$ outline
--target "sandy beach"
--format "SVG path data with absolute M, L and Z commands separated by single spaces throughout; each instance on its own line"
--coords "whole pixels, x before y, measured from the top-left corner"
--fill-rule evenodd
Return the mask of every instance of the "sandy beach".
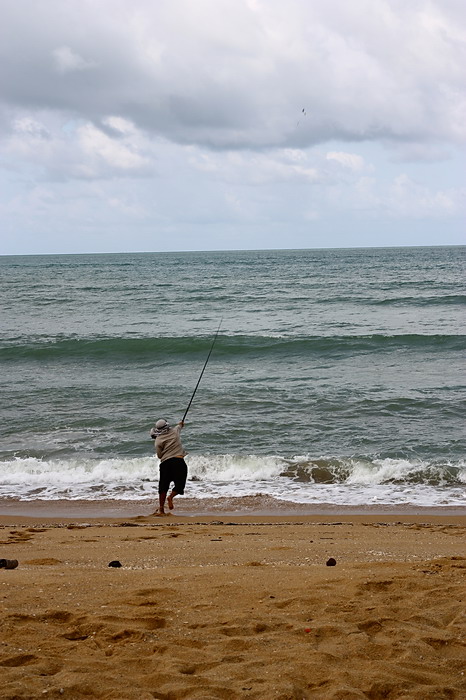
M 319 516 L 169 517 L 91 518 L 0 516 L 0 558 L 18 559 L 17 569 L 0 569 L 1 621 L 1 698 L 100 698 L 110 700 L 157 700 L 242 698 L 292 700 L 312 698 L 327 700 L 459 700 L 465 696 L 464 607 L 466 556 L 464 535 L 466 518 L 459 516 L 384 516 L 371 515 Z M 111 560 L 120 562 L 122 567 L 108 567 Z

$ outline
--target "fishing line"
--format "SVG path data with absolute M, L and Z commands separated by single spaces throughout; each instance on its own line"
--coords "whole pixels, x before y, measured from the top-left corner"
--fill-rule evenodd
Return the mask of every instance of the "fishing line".
M 208 354 L 202 370 L 190 400 L 183 417 L 181 422 L 184 422 L 193 400 L 201 380 L 207 365 L 214 346 L 218 335 L 223 318 L 220 321 L 219 325 L 214 337 Z

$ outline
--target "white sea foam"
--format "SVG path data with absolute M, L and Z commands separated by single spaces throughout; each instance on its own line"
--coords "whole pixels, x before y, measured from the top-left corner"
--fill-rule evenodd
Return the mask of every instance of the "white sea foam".
M 284 460 L 276 456 L 235 455 L 225 454 L 226 455 L 192 456 L 189 460 L 190 472 L 192 476 L 203 479 L 226 482 L 233 481 L 245 481 L 271 479 L 279 477 L 284 468 Z
M 4 497 L 29 499 L 38 497 L 48 499 L 67 498 L 92 500 L 111 497 L 134 498 L 144 490 L 144 483 L 157 480 L 158 473 L 156 460 L 148 458 L 116 459 L 90 459 L 42 460 L 35 458 L 17 459 L 0 462 L 0 496 Z
M 429 507 L 453 506 L 462 508 L 466 505 L 464 488 L 466 469 L 464 463 L 455 466 L 457 475 L 454 481 L 437 484 L 413 480 L 412 475 L 435 469 L 419 460 L 373 459 L 358 460 L 340 459 L 316 460 L 320 470 L 323 462 L 335 477 L 331 482 L 317 482 L 311 476 L 303 481 L 290 467 L 302 466 L 311 471 L 317 464 L 304 455 L 286 460 L 278 456 L 226 455 L 191 455 L 187 458 L 190 474 L 186 491 L 189 496 L 197 499 L 216 498 L 239 498 L 261 494 L 292 503 L 353 506 L 358 505 L 411 505 Z M 34 458 L 21 458 L 0 462 L 0 498 L 26 500 L 100 500 L 104 499 L 131 500 L 153 497 L 157 492 L 158 460 L 153 457 L 119 459 L 87 459 L 83 458 L 46 460 Z
M 369 485 L 386 483 L 390 481 L 404 481 L 411 475 L 421 470 L 424 466 L 421 460 L 410 461 L 405 459 L 394 459 L 389 458 L 381 460 L 377 459 L 370 461 L 352 461 L 352 465 L 351 473 L 347 480 L 347 484 L 364 484 Z

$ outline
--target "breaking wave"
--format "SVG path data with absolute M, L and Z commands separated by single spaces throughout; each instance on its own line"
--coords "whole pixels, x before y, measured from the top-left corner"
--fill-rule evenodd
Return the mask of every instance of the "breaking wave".
M 425 502 L 420 505 L 464 505 L 464 489 L 466 482 L 466 463 L 378 458 L 326 458 L 312 459 L 307 455 L 290 457 L 224 454 L 220 455 L 196 455 L 188 457 L 189 473 L 188 495 L 199 499 L 245 497 L 264 494 L 271 498 L 299 503 L 319 502 L 352 505 L 373 498 L 374 488 L 383 502 L 392 503 L 395 494 L 403 493 L 405 498 Z M 89 459 L 43 460 L 31 457 L 0 461 L 0 498 L 28 500 L 137 500 L 155 497 L 158 481 L 158 461 L 152 457 L 117 459 Z

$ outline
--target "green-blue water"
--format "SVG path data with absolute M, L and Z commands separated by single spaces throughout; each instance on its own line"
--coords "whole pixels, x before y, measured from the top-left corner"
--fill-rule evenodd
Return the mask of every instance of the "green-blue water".
M 190 411 L 184 433 L 192 481 L 190 495 L 201 499 L 207 493 L 229 497 L 259 494 L 297 502 L 360 503 L 415 503 L 423 505 L 459 505 L 464 495 L 464 467 L 465 247 L 424 248 L 0 257 L 0 281 L 2 298 L 0 360 L 2 372 L 0 498 L 139 498 L 153 492 L 157 471 L 148 432 L 156 418 L 181 419 L 221 318 L 222 324 L 215 348 Z

